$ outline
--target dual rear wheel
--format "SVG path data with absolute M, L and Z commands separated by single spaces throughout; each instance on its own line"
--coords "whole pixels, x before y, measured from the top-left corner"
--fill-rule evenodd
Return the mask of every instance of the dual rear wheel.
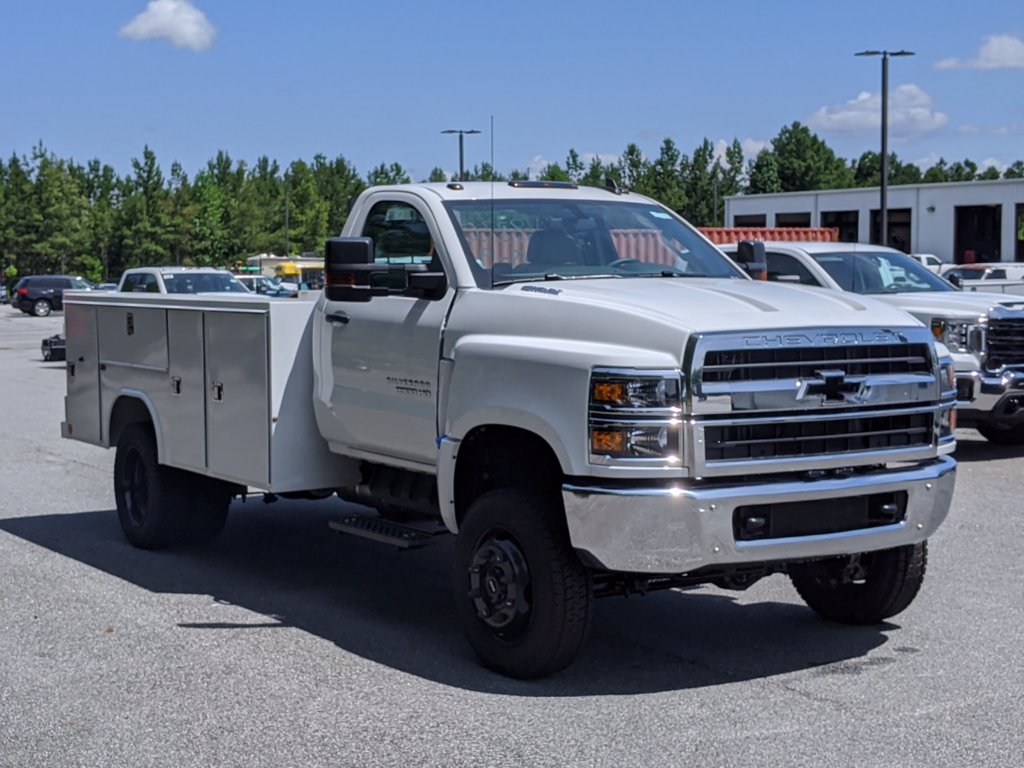
M 132 424 L 125 428 L 118 441 L 114 469 L 116 506 L 122 531 L 131 544 L 140 548 L 153 550 L 181 544 L 196 544 L 210 541 L 221 533 L 225 524 L 232 495 L 231 487 L 221 481 L 159 464 L 153 430 L 148 424 Z

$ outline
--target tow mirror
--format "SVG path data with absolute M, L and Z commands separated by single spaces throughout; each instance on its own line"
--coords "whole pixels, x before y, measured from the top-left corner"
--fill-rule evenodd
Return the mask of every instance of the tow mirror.
M 326 246 L 325 265 L 325 292 L 328 299 L 334 301 L 366 302 L 378 296 L 400 295 L 432 299 L 443 296 L 447 287 L 445 272 L 429 272 L 427 264 L 411 263 L 399 264 L 379 263 L 375 261 L 373 239 L 366 237 L 337 237 L 328 239 Z
M 334 301 L 366 302 L 376 295 L 387 295 L 387 290 L 371 287 L 371 276 L 375 273 L 388 272 L 388 266 L 374 263 L 373 239 L 364 237 L 337 237 L 327 239 L 325 258 L 325 292 L 328 299 Z
M 735 256 L 737 263 L 753 278 L 757 280 L 767 280 L 767 267 L 765 246 L 762 241 L 743 240 L 739 242 Z

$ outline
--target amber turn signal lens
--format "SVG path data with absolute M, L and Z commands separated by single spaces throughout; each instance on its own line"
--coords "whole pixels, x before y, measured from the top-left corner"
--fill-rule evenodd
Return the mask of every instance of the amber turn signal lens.
M 594 402 L 620 404 L 625 403 L 627 399 L 627 387 L 625 383 L 621 382 L 611 382 L 599 381 L 593 383 L 592 398 Z
M 591 432 L 591 449 L 593 453 L 597 454 L 620 453 L 624 452 L 626 447 L 626 433 L 622 431 L 612 430 L 593 429 Z

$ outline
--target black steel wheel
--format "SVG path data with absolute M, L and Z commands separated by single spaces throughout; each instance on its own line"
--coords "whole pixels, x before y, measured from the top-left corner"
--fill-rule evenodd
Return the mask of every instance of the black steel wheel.
M 1024 423 L 994 422 L 985 422 L 977 425 L 977 429 L 981 435 L 991 442 L 1000 445 L 1024 445 Z
M 918 593 L 923 582 L 927 561 L 927 541 L 916 544 L 883 550 L 790 565 L 789 571 L 790 578 L 801 597 L 810 608 L 827 620 L 849 624 L 871 624 L 880 622 L 901 612 L 909 606 Z
M 457 608 L 466 638 L 484 665 L 507 676 L 524 679 L 539 678 L 561 670 L 573 661 L 588 632 L 593 594 L 591 574 L 578 559 L 569 542 L 561 505 L 538 495 L 517 489 L 500 489 L 486 493 L 473 502 L 462 521 L 456 545 L 454 589 Z
M 40 298 L 35 300 L 32 305 L 32 314 L 38 317 L 45 317 L 50 315 L 52 311 L 52 306 L 48 300 Z
M 179 542 L 184 531 L 183 500 L 180 472 L 158 464 L 154 433 L 149 425 L 133 424 L 126 427 L 119 438 L 115 456 L 114 471 L 115 499 L 121 528 L 130 543 L 144 549 L 159 549 Z

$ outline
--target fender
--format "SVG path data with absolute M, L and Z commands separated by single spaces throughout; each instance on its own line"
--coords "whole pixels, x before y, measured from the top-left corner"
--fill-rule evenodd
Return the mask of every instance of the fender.
M 113 399 L 110 407 L 105 414 L 103 422 L 106 426 L 106 447 L 117 447 L 112 441 L 112 428 L 111 417 L 118 402 L 123 398 L 130 398 L 141 402 L 148 412 L 154 431 L 157 450 L 158 461 L 162 463 L 164 456 L 164 440 L 163 431 L 158 412 L 148 395 L 143 391 L 132 388 L 120 388 Z

